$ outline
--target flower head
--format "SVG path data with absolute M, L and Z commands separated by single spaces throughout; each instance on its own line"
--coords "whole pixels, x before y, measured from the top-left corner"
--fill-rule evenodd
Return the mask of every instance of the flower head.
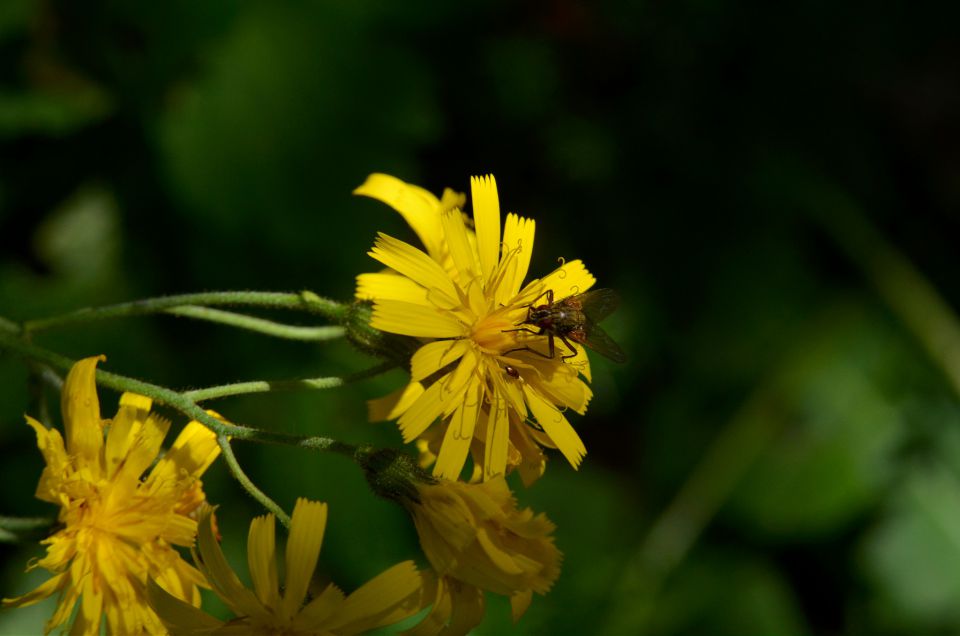
M 189 423 L 166 453 L 142 480 L 142 476 L 158 455 L 170 422 L 150 413 L 151 399 L 130 393 L 123 394 L 117 414 L 112 420 L 101 420 L 95 381 L 96 363 L 102 358 L 92 357 L 77 362 L 67 375 L 62 394 L 65 439 L 56 431 L 27 416 L 27 422 L 35 431 L 46 465 L 35 494 L 38 498 L 61 506 L 58 519 L 63 528 L 44 540 L 48 553 L 29 567 L 42 567 L 56 574 L 27 595 L 3 600 L 4 606 L 26 606 L 59 592 L 59 606 L 46 626 L 47 632 L 67 622 L 80 600 L 71 634 L 100 634 L 103 617 L 111 634 L 162 633 L 163 627 L 146 600 L 146 578 L 151 577 L 178 599 L 199 605 L 198 585 L 204 585 L 203 575 L 183 560 L 173 546 L 192 546 L 198 525 L 192 514 L 205 499 L 199 478 L 220 452 L 213 434 L 197 422 Z
M 559 575 L 561 556 L 551 536 L 555 526 L 542 514 L 536 515 L 529 509 L 519 510 L 504 478 L 498 477 L 485 482 L 472 484 L 442 480 L 416 482 L 417 500 L 407 498 L 402 501 L 412 515 L 424 553 L 439 577 L 432 612 L 425 621 L 443 624 L 453 615 L 454 620 L 464 620 L 464 616 L 472 616 L 473 626 L 482 618 L 484 605 L 483 590 L 510 597 L 515 622 L 527 610 L 534 592 L 545 595 Z
M 411 384 L 372 406 L 371 415 L 385 419 L 397 418 L 405 442 L 421 438 L 421 449 L 429 460 L 435 459 L 434 475 L 456 480 L 470 453 L 474 460 L 476 478 L 490 479 L 518 466 L 527 484 L 543 473 L 544 459 L 539 447 L 557 447 L 576 469 L 587 450 L 563 413 L 567 409 L 583 414 L 592 395 L 581 374 L 589 381 L 590 371 L 586 353 L 576 344 L 577 356 L 565 361 L 561 355 L 548 356 L 547 337 L 519 329 L 531 304 L 549 290 L 559 299 L 586 291 L 596 281 L 579 260 L 567 262 L 543 278 L 523 284 L 530 266 L 535 222 L 509 213 L 502 228 L 498 193 L 493 176 L 471 178 L 472 222 L 458 209 L 463 200 L 447 191 L 441 200 L 422 189 L 385 175 L 374 174 L 355 192 L 384 201 L 398 210 L 416 231 L 427 252 L 381 233 L 369 255 L 391 269 L 384 272 L 359 275 L 357 296 L 375 301 L 371 325 L 382 331 L 421 338 L 424 343 L 411 359 Z
M 215 536 L 209 511 L 202 519 L 198 539 L 199 556 L 198 565 L 207 577 L 215 592 L 238 617 L 225 623 L 173 597 L 158 586 L 150 585 L 150 596 L 158 614 L 172 634 L 274 634 L 288 636 L 323 634 L 334 636 L 359 633 L 402 620 L 420 610 L 423 579 L 411 561 L 394 565 L 347 596 L 335 585 L 331 583 L 304 605 L 322 544 L 327 516 L 327 504 L 298 498 L 293 514 L 285 555 L 285 584 L 281 594 L 276 559 L 275 522 L 273 514 L 258 517 L 251 523 L 248 539 L 248 560 L 253 589 L 246 588 L 228 564 Z

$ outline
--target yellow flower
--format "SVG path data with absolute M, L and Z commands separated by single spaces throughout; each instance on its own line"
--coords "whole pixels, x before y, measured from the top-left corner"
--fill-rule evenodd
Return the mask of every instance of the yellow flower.
M 246 588 L 230 567 L 216 539 L 209 513 L 202 518 L 198 539 L 199 565 L 216 593 L 238 618 L 223 622 L 172 596 L 156 585 L 150 585 L 150 596 L 158 614 L 172 635 L 205 634 L 255 635 L 270 634 L 288 636 L 320 634 L 338 635 L 355 634 L 394 623 L 420 611 L 423 578 L 411 561 L 402 562 L 388 569 L 346 597 L 336 585 L 330 584 L 304 606 L 322 544 L 327 516 L 327 504 L 300 498 L 296 502 L 285 552 L 285 586 L 281 594 L 276 559 L 275 524 L 274 515 L 265 515 L 252 520 L 248 538 L 248 561 L 254 590 Z
M 420 627 L 423 633 L 433 633 L 427 626 L 443 625 L 452 617 L 459 627 L 469 622 L 463 631 L 450 628 L 451 632 L 464 633 L 480 622 L 484 609 L 483 590 L 510 597 L 514 622 L 523 615 L 531 602 L 533 593 L 545 594 L 559 575 L 561 556 L 551 536 L 555 526 L 543 514 L 535 515 L 531 509 L 518 510 L 514 499 L 504 479 L 499 477 L 485 482 L 472 484 L 440 480 L 433 483 L 415 481 L 419 502 L 406 497 L 401 500 L 411 513 L 425 554 L 439 577 L 432 612 Z
M 199 478 L 220 452 L 213 434 L 197 422 L 188 423 L 175 442 L 142 481 L 141 476 L 157 458 L 170 422 L 150 413 L 151 399 L 131 393 L 123 394 L 117 414 L 112 420 L 101 420 L 95 381 L 96 364 L 102 357 L 92 357 L 76 362 L 67 376 L 61 396 L 66 443 L 57 430 L 47 428 L 29 416 L 27 422 L 35 431 L 46 465 L 36 491 L 36 497 L 60 506 L 59 521 L 63 528 L 43 541 L 48 554 L 28 567 L 43 567 L 56 574 L 29 594 L 3 601 L 4 606 L 27 606 L 59 592 L 59 606 L 45 628 L 48 632 L 66 622 L 80 601 L 70 634 L 100 635 L 103 616 L 110 634 L 161 634 L 164 628 L 147 602 L 145 584 L 149 575 L 177 598 L 199 605 L 198 585 L 206 585 L 201 574 L 181 558 L 173 546 L 192 546 L 198 525 L 192 515 L 205 498 Z
M 596 281 L 579 260 L 567 262 L 548 275 L 523 285 L 531 260 L 535 223 L 509 213 L 502 229 L 499 200 L 493 176 L 472 178 L 473 228 L 459 209 L 457 197 L 447 191 L 442 201 L 422 189 L 386 175 L 374 174 L 354 192 L 382 200 L 400 212 L 419 236 L 427 252 L 381 233 L 370 255 L 391 270 L 358 276 L 357 297 L 375 301 L 371 324 L 377 330 L 425 339 L 411 361 L 411 384 L 370 406 L 372 418 L 397 419 L 405 442 L 421 438 L 421 448 L 429 461 L 435 457 L 434 475 L 457 480 L 469 454 L 474 458 L 474 478 L 490 479 L 518 466 L 526 484 L 543 474 L 544 459 L 539 446 L 558 448 L 575 469 L 587 450 L 563 413 L 567 409 L 583 414 L 592 395 L 581 374 L 589 381 L 590 369 L 586 355 L 578 344 L 576 357 L 564 361 L 560 354 L 547 358 L 547 337 L 516 330 L 526 317 L 528 307 L 549 289 L 557 300 L 587 290 Z M 441 425 L 427 431 L 439 417 Z

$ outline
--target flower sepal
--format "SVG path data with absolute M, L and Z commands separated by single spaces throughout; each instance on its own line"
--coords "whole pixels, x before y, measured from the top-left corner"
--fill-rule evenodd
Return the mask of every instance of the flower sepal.
M 419 341 L 414 338 L 384 332 L 371 326 L 370 322 L 373 310 L 373 302 L 368 300 L 356 300 L 348 306 L 343 324 L 346 331 L 346 338 L 355 347 L 362 352 L 385 359 L 395 361 L 398 365 L 409 366 L 410 359 L 420 345 Z

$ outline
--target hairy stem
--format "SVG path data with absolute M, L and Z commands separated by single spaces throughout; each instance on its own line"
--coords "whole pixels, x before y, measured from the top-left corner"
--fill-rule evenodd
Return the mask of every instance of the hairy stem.
M 218 419 L 208 413 L 193 400 L 179 392 L 160 386 L 125 376 L 97 369 L 96 382 L 102 386 L 123 392 L 128 391 L 149 397 L 158 403 L 166 405 L 203 424 L 219 436 L 228 436 L 232 439 L 292 446 L 313 450 L 328 451 L 351 456 L 356 449 L 352 446 L 331 438 L 315 436 L 301 436 L 235 425 Z M 30 360 L 37 361 L 68 372 L 75 361 L 59 354 L 0 331 L 0 347 L 14 352 Z
M 310 389 L 323 389 L 334 388 L 381 374 L 396 367 L 394 362 L 386 362 L 381 364 L 353 374 L 341 377 L 335 376 L 289 380 L 259 381 L 242 382 L 186 391 L 180 394 L 195 402 L 199 402 L 231 396 L 285 390 Z
M 164 313 L 222 324 L 260 333 L 280 338 L 304 341 L 326 341 L 342 337 L 346 330 L 340 326 L 318 326 L 314 327 L 290 325 L 260 318 L 213 308 L 196 306 L 182 306 L 165 310 Z
M 175 295 L 141 300 L 102 307 L 82 309 L 62 315 L 28 321 L 23 324 L 23 332 L 30 333 L 85 322 L 158 313 L 186 306 L 243 306 L 299 310 L 320 315 L 337 322 L 344 318 L 347 306 L 332 300 L 322 298 L 314 293 L 306 291 L 299 293 L 240 291 L 211 292 Z
M 223 457 L 231 473 L 249 494 L 269 511 L 275 515 L 286 528 L 290 528 L 290 518 L 281 507 L 255 485 L 242 469 L 234 454 L 229 440 L 226 436 L 220 435 L 217 440 L 222 452 Z

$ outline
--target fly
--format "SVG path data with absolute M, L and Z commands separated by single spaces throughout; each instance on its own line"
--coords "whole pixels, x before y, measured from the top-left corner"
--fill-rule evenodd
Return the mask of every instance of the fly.
M 556 354 L 555 339 L 559 339 L 571 353 L 561 356 L 561 361 L 575 357 L 578 352 L 572 343 L 581 344 L 618 363 L 626 362 L 626 356 L 621 347 L 597 324 L 619 306 L 619 296 L 612 289 L 596 289 L 554 301 L 554 290 L 548 290 L 539 296 L 529 305 L 526 318 L 518 324 L 518 328 L 505 331 L 512 332 L 525 332 L 535 335 L 546 335 L 548 339 L 548 353 L 543 353 L 526 346 L 511 351 L 526 350 L 552 360 Z M 540 299 L 545 297 L 546 304 L 536 304 Z M 522 325 L 531 325 L 540 331 L 534 329 Z

